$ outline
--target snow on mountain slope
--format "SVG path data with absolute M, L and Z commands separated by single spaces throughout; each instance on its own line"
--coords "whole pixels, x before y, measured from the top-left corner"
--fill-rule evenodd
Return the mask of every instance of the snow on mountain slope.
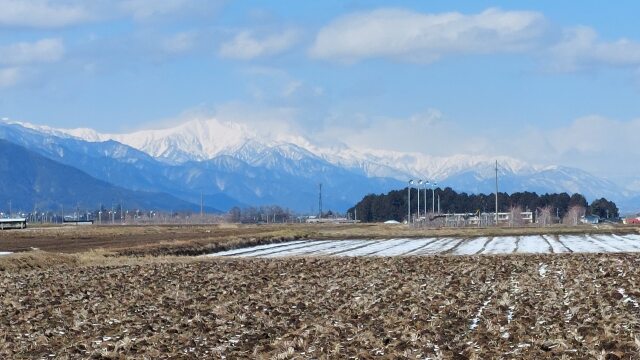
M 212 119 L 206 120 L 196 119 L 168 128 L 136 131 L 131 133 L 121 134 L 114 134 L 100 133 L 92 129 L 83 128 L 71 129 L 59 129 L 22 122 L 9 122 L 37 131 L 59 137 L 72 137 L 91 142 L 98 142 L 112 140 L 125 144 L 142 151 L 156 158 L 174 163 L 182 163 L 188 161 L 199 161 L 211 159 L 226 150 L 239 147 L 247 141 L 258 137 L 248 127 L 235 123 L 222 122 Z
M 391 178 L 404 182 L 408 179 L 426 179 L 453 186 L 458 186 L 465 191 L 485 191 L 489 180 L 493 179 L 495 162 L 498 161 L 500 175 L 506 183 L 508 189 L 520 190 L 585 192 L 591 194 L 627 194 L 614 184 L 583 172 L 560 167 L 534 165 L 506 156 L 494 157 L 461 154 L 444 157 L 437 157 L 419 153 L 408 153 L 375 149 L 355 149 L 344 145 L 325 147 L 297 134 L 279 134 L 274 137 L 257 133 L 245 125 L 210 118 L 191 120 L 170 128 L 138 131 L 126 134 L 102 134 L 90 129 L 58 129 L 19 122 L 21 126 L 54 136 L 75 138 L 93 142 L 112 140 L 128 145 L 166 163 L 179 164 L 190 162 L 200 162 L 221 157 L 235 158 L 255 167 L 280 171 L 305 178 L 317 177 L 328 166 L 334 166 L 368 178 Z
M 22 123 L 23 126 L 58 136 L 72 136 L 88 141 L 97 141 L 114 140 L 133 147 L 161 160 L 172 163 L 183 163 L 187 161 L 200 161 L 212 159 L 219 155 L 227 155 L 236 157 L 254 165 L 269 161 L 267 154 L 273 155 L 277 153 L 281 159 L 299 160 L 305 157 L 318 157 L 332 164 L 358 172 L 369 177 L 387 177 L 403 180 L 412 177 L 436 180 L 445 179 L 456 174 L 473 169 L 483 177 L 490 177 L 493 173 L 493 164 L 497 159 L 502 167 L 513 173 L 526 174 L 545 170 L 540 166 L 534 166 L 522 161 L 508 157 L 489 157 L 477 155 L 456 155 L 445 157 L 438 157 L 417 153 L 405 153 L 375 149 L 354 149 L 344 145 L 337 147 L 322 147 L 301 136 L 293 134 L 280 134 L 276 139 L 257 134 L 244 125 L 211 119 L 195 119 L 171 128 L 138 131 L 127 134 L 102 134 L 90 129 L 59 129 Z
M 465 155 L 461 154 L 444 157 L 439 157 L 416 153 L 404 153 L 380 150 L 356 150 L 350 149 L 337 152 L 330 152 L 317 149 L 320 154 L 331 163 L 354 169 L 359 169 L 369 176 L 394 177 L 399 179 L 414 178 L 421 178 L 433 180 L 442 180 L 464 171 L 475 170 L 480 177 L 484 178 L 493 176 L 495 160 L 499 162 L 501 168 L 509 172 L 521 174 L 528 174 L 544 170 L 543 166 L 535 166 L 519 160 L 505 156 L 491 157 L 476 155 Z
M 198 119 L 184 123 L 172 128 L 153 130 L 144 130 L 128 134 L 110 135 L 112 139 L 124 143 L 147 153 L 155 157 L 178 163 L 193 160 L 199 161 L 211 159 L 225 149 L 235 146 L 255 137 L 249 129 L 243 125 L 232 123 L 224 123 L 216 121 Z

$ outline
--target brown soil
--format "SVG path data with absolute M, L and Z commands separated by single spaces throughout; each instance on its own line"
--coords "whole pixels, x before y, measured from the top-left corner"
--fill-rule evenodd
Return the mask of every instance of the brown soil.
M 224 259 L 112 258 L 105 263 L 83 261 L 83 255 L 64 255 L 78 258 L 78 263 L 65 262 L 61 265 L 0 273 L 0 358 L 12 359 L 31 358 L 102 358 L 123 359 L 158 358 L 299 359 L 316 358 L 451 359 L 489 359 L 494 358 L 639 359 L 640 302 L 640 254 L 582 255 L 442 256 L 391 258 Z
M 0 251 L 9 251 L 13 252 L 28 251 L 36 248 L 45 251 L 51 251 L 69 253 L 75 253 L 98 249 L 117 250 L 136 248 L 155 247 L 159 248 L 189 244 L 193 245 L 224 242 L 271 234 L 276 237 L 282 229 L 273 227 L 259 226 L 211 225 L 205 226 L 168 225 L 164 226 L 76 226 L 34 228 L 0 231 Z

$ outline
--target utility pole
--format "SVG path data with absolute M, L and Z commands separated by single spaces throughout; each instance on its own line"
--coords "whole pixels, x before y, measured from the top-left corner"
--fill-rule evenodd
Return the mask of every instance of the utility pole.
M 9 207 L 9 217 L 11 217 L 12 211 L 12 204 L 10 199 L 8 203 Z
M 418 194 L 417 199 L 417 220 L 419 224 L 420 218 L 420 188 L 422 184 L 422 180 L 418 180 L 417 183 Z M 425 220 L 426 218 L 426 213 L 425 215 Z
M 435 213 L 435 190 L 436 182 L 432 183 L 432 213 Z
M 322 217 L 322 183 L 320 183 L 319 186 L 319 219 L 323 218 Z
M 495 198 L 495 223 L 497 227 L 498 225 L 498 163 L 496 159 L 495 166 L 495 185 L 496 189 Z
M 424 208 L 425 220 L 426 222 L 427 214 L 427 194 L 429 181 L 425 181 L 424 194 Z M 419 192 L 418 191 L 418 196 L 420 196 Z
M 204 223 L 204 219 L 203 204 L 203 192 L 201 192 L 200 211 L 201 223 Z

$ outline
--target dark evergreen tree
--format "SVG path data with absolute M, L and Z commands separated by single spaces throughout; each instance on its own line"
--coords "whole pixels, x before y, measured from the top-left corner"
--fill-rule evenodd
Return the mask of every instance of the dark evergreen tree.
M 554 216 L 564 217 L 570 207 L 578 206 L 587 209 L 587 202 L 584 196 L 580 194 L 574 194 L 570 196 L 566 193 L 538 195 L 534 192 L 518 192 L 511 194 L 499 192 L 498 197 L 499 212 L 505 212 L 518 206 L 524 211 L 538 212 L 543 208 Z M 365 222 L 377 222 L 389 220 L 403 221 L 407 220 L 407 188 L 392 191 L 387 194 L 369 194 L 347 212 L 353 214 L 357 212 L 358 220 Z M 458 193 L 449 187 L 442 189 L 438 188 L 433 192 L 428 188 L 426 210 L 431 213 L 433 204 L 431 199 L 435 199 L 435 208 L 437 212 L 438 196 L 440 200 L 441 213 L 460 213 L 495 212 L 495 194 L 476 194 Z M 590 212 L 606 218 L 608 213 L 609 217 L 618 217 L 618 210 L 616 204 L 605 199 L 598 199 L 592 203 Z M 411 189 L 411 212 L 415 215 L 420 195 L 420 212 L 424 213 L 424 190 Z M 435 198 L 431 197 L 435 192 Z
M 619 211 L 615 203 L 607 200 L 603 198 L 601 198 L 592 202 L 591 206 L 589 207 L 589 211 L 591 214 L 600 216 L 602 218 L 615 218 L 619 216 Z
M 586 208 L 588 207 L 588 203 L 586 199 L 583 195 L 576 193 L 575 193 L 570 197 L 569 207 L 577 206 L 581 207 Z

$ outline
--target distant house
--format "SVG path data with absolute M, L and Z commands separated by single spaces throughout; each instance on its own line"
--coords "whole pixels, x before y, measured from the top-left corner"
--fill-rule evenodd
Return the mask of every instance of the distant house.
M 600 216 L 596 215 L 587 215 L 581 217 L 580 222 L 586 224 L 598 224 L 600 221 Z
M 22 229 L 27 227 L 27 223 L 26 218 L 0 218 L 0 229 L 2 229 L 21 228 Z
M 623 223 L 626 224 L 640 224 L 640 217 L 633 217 L 631 218 L 627 218 L 623 219 Z

